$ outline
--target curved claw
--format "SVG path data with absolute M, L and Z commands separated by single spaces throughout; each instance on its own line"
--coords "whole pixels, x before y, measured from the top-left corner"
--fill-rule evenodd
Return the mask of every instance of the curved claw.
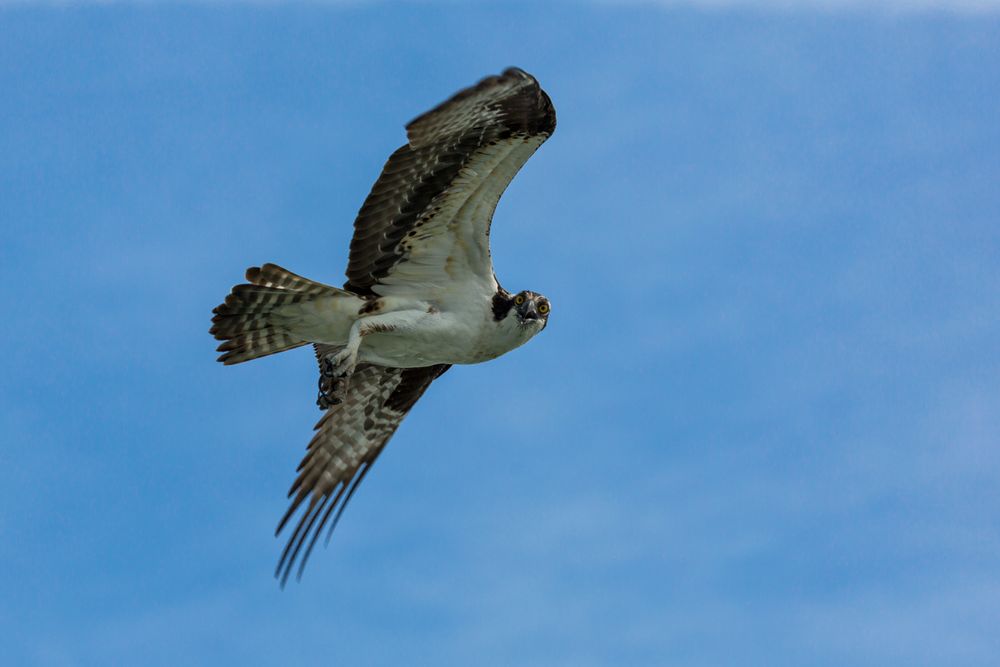
M 316 403 L 321 410 L 326 410 L 331 407 L 342 403 L 343 399 L 338 396 L 341 382 L 331 373 L 327 373 L 324 369 L 321 373 L 318 383 L 318 395 Z
M 342 403 L 347 391 L 349 379 L 353 373 L 356 361 L 356 356 L 351 354 L 349 350 L 344 349 L 335 354 L 323 357 L 320 362 L 320 376 L 318 384 L 319 392 L 317 400 L 317 404 L 322 411 L 331 407 Z
M 320 409 L 325 411 L 331 407 L 341 404 L 343 401 L 340 399 L 321 392 L 317 399 L 317 404 Z

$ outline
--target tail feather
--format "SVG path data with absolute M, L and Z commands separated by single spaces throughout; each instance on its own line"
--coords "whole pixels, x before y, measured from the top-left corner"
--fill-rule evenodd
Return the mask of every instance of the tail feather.
M 216 349 L 220 352 L 225 352 L 217 359 L 227 365 L 231 365 L 305 345 L 307 341 L 299 340 L 285 332 L 272 328 L 258 331 L 253 331 L 228 339 Z
M 246 271 L 246 278 L 251 284 L 263 287 L 272 287 L 310 295 L 343 293 L 343 291 L 337 288 L 305 278 L 272 263 L 267 263 L 260 267 L 252 267 Z
M 275 317 L 283 307 L 322 298 L 346 293 L 337 288 L 306 279 L 273 264 L 266 264 L 261 267 L 251 267 L 245 275 L 250 283 L 235 286 L 224 302 L 213 310 L 211 333 L 216 339 L 224 341 L 216 350 L 222 353 L 217 361 L 230 365 L 302 346 L 309 342 L 296 336 L 283 325 L 280 317 Z

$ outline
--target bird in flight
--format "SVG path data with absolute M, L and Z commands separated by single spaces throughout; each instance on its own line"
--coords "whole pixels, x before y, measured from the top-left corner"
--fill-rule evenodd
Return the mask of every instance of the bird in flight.
M 219 361 L 229 366 L 312 343 L 319 365 L 318 407 L 323 411 L 289 494 L 291 505 L 278 524 L 276 536 L 302 508 L 274 574 L 284 586 L 297 561 L 299 578 L 317 539 L 329 522 L 328 538 L 356 489 L 403 419 L 431 383 L 455 364 L 473 364 L 491 360 L 519 347 L 545 328 L 551 307 L 547 297 L 533 291 L 507 292 L 494 274 L 489 245 L 490 224 L 498 200 L 520 168 L 556 128 L 553 103 L 531 75 L 514 67 L 462 91 L 406 125 L 407 143 L 392 153 L 355 219 L 344 286 L 340 288 L 310 280 L 271 263 L 246 270 L 246 283 L 237 285 L 214 311 L 210 333 L 221 342 Z

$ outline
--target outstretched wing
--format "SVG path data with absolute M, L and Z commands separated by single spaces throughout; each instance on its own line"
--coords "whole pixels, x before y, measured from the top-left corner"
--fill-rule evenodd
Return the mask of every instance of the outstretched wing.
M 489 251 L 489 230 L 493 212 L 502 193 L 525 162 L 555 129 L 556 119 L 551 100 L 531 75 L 514 67 L 497 76 L 488 77 L 407 124 L 408 142 L 392 154 L 357 216 L 348 265 L 346 289 L 361 295 L 405 295 L 438 298 L 450 290 L 480 290 L 490 295 L 497 289 Z
M 323 528 L 333 515 L 328 539 L 352 495 L 407 413 L 432 382 L 451 366 L 445 365 L 406 369 L 368 365 L 358 367 L 350 380 L 349 390 L 343 403 L 330 408 L 315 426 L 315 433 L 299 466 L 298 475 L 289 492 L 293 502 L 275 530 L 278 535 L 302 504 L 306 506 L 280 558 L 275 574 L 284 586 L 300 554 L 298 577 L 302 573 L 309 556 Z

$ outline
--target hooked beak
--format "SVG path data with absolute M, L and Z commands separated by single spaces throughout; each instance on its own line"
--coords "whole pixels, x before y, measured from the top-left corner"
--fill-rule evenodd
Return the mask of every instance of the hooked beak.
M 532 301 L 527 304 L 526 311 L 523 316 L 523 320 L 526 322 L 532 321 L 536 321 L 540 319 L 540 315 L 538 314 L 536 304 Z

